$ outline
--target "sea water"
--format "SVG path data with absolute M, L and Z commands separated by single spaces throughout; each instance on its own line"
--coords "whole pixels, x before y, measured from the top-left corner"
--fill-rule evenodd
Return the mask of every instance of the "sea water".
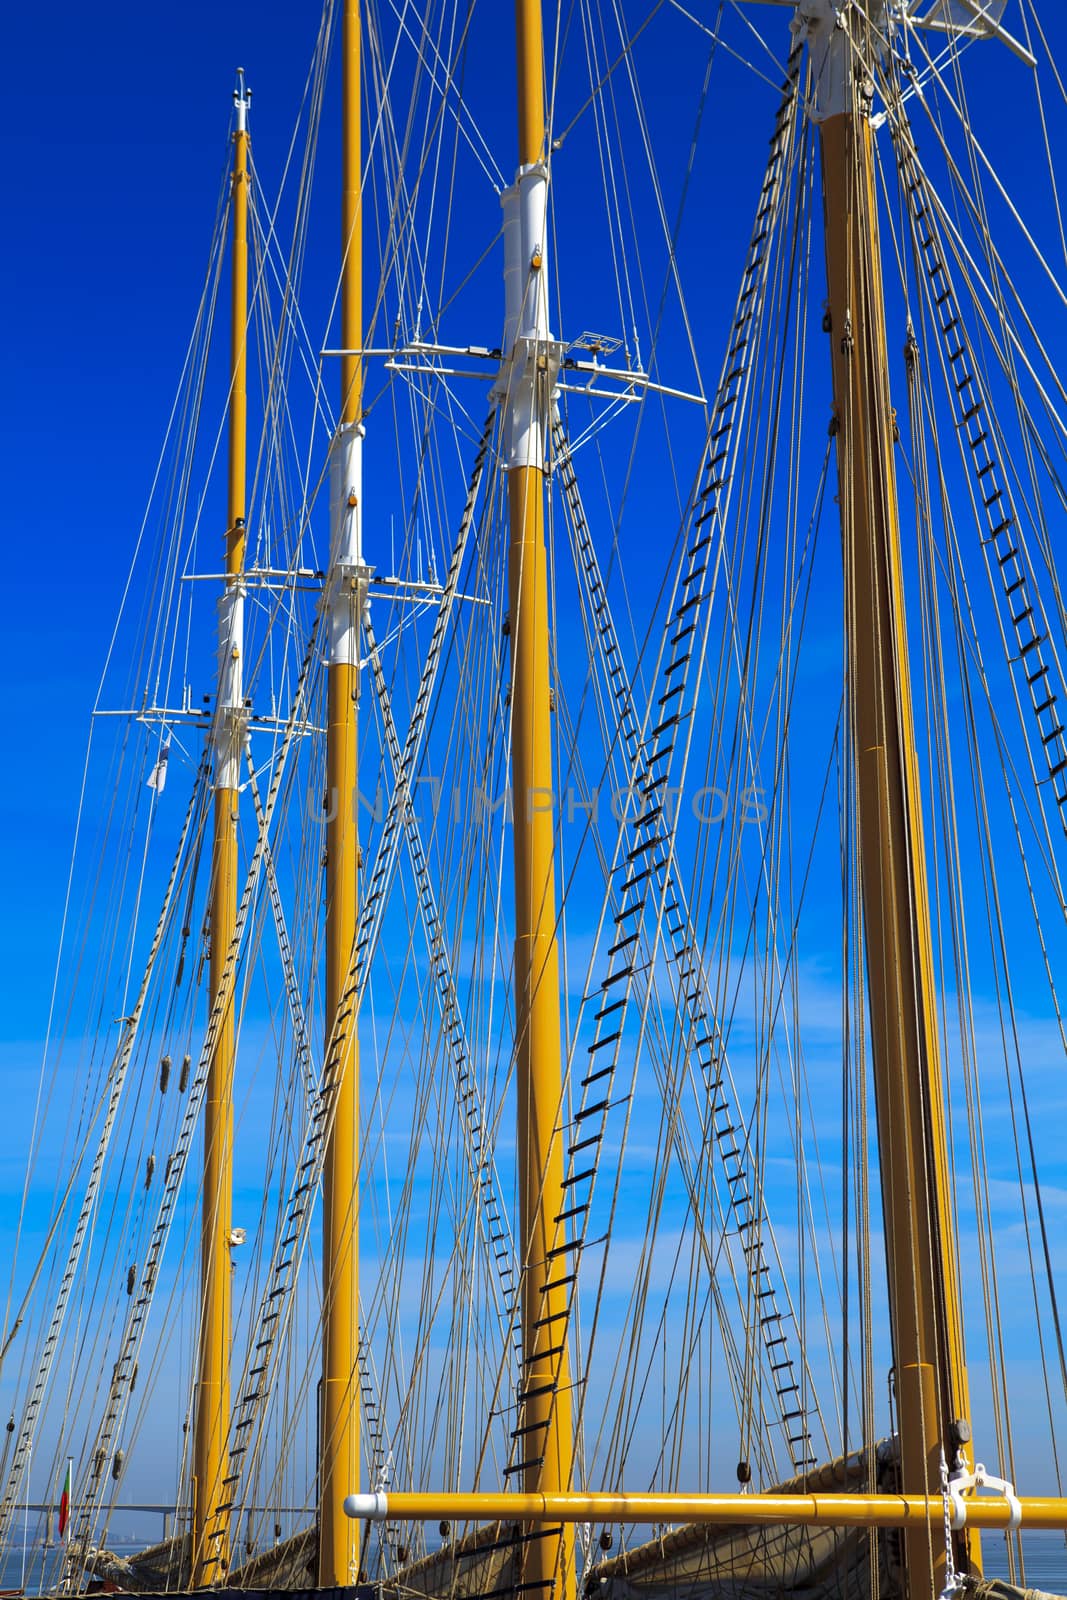
M 1067 1545 L 1062 1534 L 1051 1532 L 1034 1532 L 1024 1538 L 1025 1583 L 1027 1587 L 1047 1590 L 1056 1595 L 1067 1595 Z M 1009 1578 L 1009 1566 L 1004 1541 L 999 1538 L 995 1544 L 989 1539 L 985 1541 L 983 1566 L 987 1577 Z M 1021 1585 L 1022 1581 L 1017 1568 L 1015 1581 Z

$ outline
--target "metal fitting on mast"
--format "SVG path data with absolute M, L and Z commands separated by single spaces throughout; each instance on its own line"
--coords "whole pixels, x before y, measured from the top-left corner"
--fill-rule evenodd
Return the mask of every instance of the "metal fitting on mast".
M 233 95 L 233 99 L 236 113 L 236 132 L 240 133 L 247 132 L 248 124 L 248 115 L 250 108 L 252 95 L 250 90 L 246 88 L 244 71 L 243 67 L 238 67 L 236 84 Z
M 873 87 L 850 27 L 850 18 L 858 18 L 864 27 L 874 27 L 883 41 L 900 31 L 930 32 L 961 40 L 997 40 L 1032 69 L 1037 63 L 1031 51 L 1004 28 L 1001 19 L 1005 0 L 956 0 L 955 11 L 936 0 L 921 6 L 913 0 L 869 0 L 861 9 L 847 0 L 770 0 L 774 4 L 794 4 L 792 31 L 808 41 L 811 52 L 813 92 L 807 113 L 817 123 L 839 113 L 865 109 Z
M 810 120 L 819 123 L 834 115 L 853 111 L 862 95 L 862 85 L 856 82 L 858 59 L 845 15 L 847 8 L 837 0 L 798 0 L 790 30 L 808 43 L 812 67 L 812 94 L 807 109 Z

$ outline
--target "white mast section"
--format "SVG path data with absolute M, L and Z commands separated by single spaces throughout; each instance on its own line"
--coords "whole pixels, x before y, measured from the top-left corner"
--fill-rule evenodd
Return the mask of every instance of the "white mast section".
M 548 402 L 558 374 L 563 352 L 562 343 L 551 340 L 548 312 L 548 208 L 549 174 L 547 165 L 541 161 L 519 167 L 515 183 L 503 192 L 505 271 L 505 308 L 504 353 L 497 391 L 503 401 L 505 462 L 508 468 L 529 467 L 543 471 L 546 463 L 546 430 L 551 412 Z
M 330 505 L 331 551 L 329 575 L 329 599 L 328 662 L 359 666 L 359 626 L 360 610 L 370 570 L 363 562 L 362 531 L 362 469 L 364 426 L 361 421 L 339 426 L 332 443 L 330 469 Z
M 240 761 L 243 744 L 244 721 L 243 670 L 245 584 L 242 577 L 234 577 L 228 583 L 218 603 L 219 631 L 218 696 L 213 738 L 214 790 L 237 790 L 240 786 Z

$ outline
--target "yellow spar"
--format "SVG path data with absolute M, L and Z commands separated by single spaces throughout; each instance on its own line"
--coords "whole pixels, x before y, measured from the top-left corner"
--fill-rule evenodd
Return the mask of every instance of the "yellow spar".
M 903 1488 L 910 1496 L 939 1490 L 942 1458 L 969 1460 L 970 1418 L 944 1116 L 920 792 L 908 668 L 884 303 L 879 253 L 873 140 L 867 102 L 849 40 L 829 8 L 824 18 L 809 23 L 822 158 L 830 334 L 845 584 L 845 614 L 867 974 Z M 944 1535 L 920 1519 L 905 1542 L 909 1600 L 938 1595 L 946 1580 Z M 980 1543 L 969 1538 L 968 1560 L 980 1572 Z
M 915 1529 L 944 1543 L 945 1503 L 941 1496 L 893 1494 L 828 1494 L 537 1493 L 427 1493 L 389 1491 L 348 1496 L 343 1505 L 352 1519 L 411 1521 L 573 1523 L 826 1526 Z M 1005 1498 L 965 1498 L 966 1526 L 1002 1530 L 1014 1525 L 1029 1529 L 1067 1530 L 1067 1497 L 1021 1497 L 1014 1505 Z
M 568 1270 L 559 1253 L 563 1230 L 557 1219 L 565 1208 L 560 1120 L 561 1088 L 560 989 L 553 846 L 550 639 L 544 513 L 547 327 L 547 171 L 545 167 L 544 56 L 540 0 L 516 0 L 519 160 L 517 182 L 505 197 L 507 308 L 505 426 L 510 534 L 508 578 L 512 679 L 512 790 L 514 798 L 515 968 L 522 1345 L 516 1463 L 528 1491 L 552 1494 L 571 1487 L 573 1443 L 565 1281 Z M 523 1551 L 522 1583 L 529 1589 L 570 1600 L 575 1584 L 573 1533 L 567 1523 L 528 1541 Z
M 343 128 L 341 333 L 344 351 L 340 416 L 331 460 L 331 562 L 327 602 L 329 623 L 327 766 L 326 961 L 325 1007 L 327 1040 L 331 1035 L 347 975 L 356 931 L 359 851 L 355 802 L 358 785 L 358 630 L 363 591 L 361 560 L 362 250 L 360 83 L 361 24 L 359 0 L 345 0 L 342 23 Z M 323 1173 L 323 1347 L 319 1505 L 319 1584 L 324 1587 L 352 1585 L 358 1578 L 359 1532 L 338 1512 L 344 1490 L 358 1480 L 360 1464 L 358 1350 L 358 1147 L 359 1121 L 357 1016 L 338 1018 L 336 1108 Z
M 230 399 L 225 592 L 220 610 L 219 675 L 214 738 L 214 825 L 210 895 L 210 1009 L 214 1008 L 223 985 L 225 967 L 236 921 L 239 770 L 243 733 L 242 651 L 246 492 L 249 138 L 247 120 L 250 98 L 238 73 L 231 190 L 232 233 Z M 232 991 L 218 1022 L 205 1099 L 199 1362 L 196 1394 L 193 1475 L 193 1585 L 198 1586 L 221 1579 L 229 1565 L 229 1522 L 226 1488 L 230 1410 L 231 1258 L 234 1035 L 234 1005 Z

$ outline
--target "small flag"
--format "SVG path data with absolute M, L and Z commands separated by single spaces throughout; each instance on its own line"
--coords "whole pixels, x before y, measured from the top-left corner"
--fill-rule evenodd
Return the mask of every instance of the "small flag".
M 69 1526 L 72 1493 L 73 1467 L 73 1459 L 68 1457 L 65 1477 L 60 1499 L 58 1519 L 58 1531 L 61 1540 L 67 1535 Z
M 147 786 L 155 790 L 157 794 L 161 794 L 165 786 L 170 750 L 170 745 L 169 741 L 160 747 L 156 762 L 147 781 Z

